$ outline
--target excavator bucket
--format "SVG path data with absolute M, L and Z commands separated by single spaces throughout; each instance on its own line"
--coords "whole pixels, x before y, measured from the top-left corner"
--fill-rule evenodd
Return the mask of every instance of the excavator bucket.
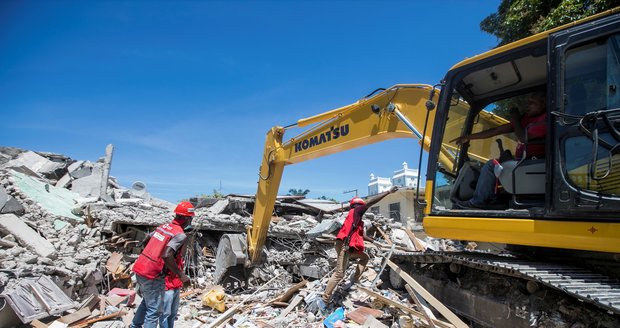
M 225 234 L 221 237 L 216 254 L 216 270 L 214 276 L 216 283 L 222 286 L 225 290 L 230 292 L 246 288 L 248 276 L 246 268 L 246 263 L 248 259 L 246 237 L 242 234 Z

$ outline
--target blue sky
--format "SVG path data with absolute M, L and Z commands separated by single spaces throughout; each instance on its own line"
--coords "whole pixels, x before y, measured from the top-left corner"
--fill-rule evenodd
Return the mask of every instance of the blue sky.
M 64 154 L 73 158 L 95 161 L 104 154 L 106 144 L 114 143 L 115 149 L 111 172 L 125 187 L 142 180 L 154 196 L 173 201 L 221 188 L 222 193 L 254 194 L 266 131 L 274 125 L 288 125 L 300 119 L 354 102 L 375 89 L 401 83 L 437 83 L 454 63 L 495 47 L 496 38 L 480 31 L 479 22 L 497 9 L 499 1 L 475 0 L 467 1 L 229 1 L 188 2 L 56 1 L 0 1 L 0 145 Z M 285 195 L 290 188 L 311 189 L 310 197 L 328 196 L 342 201 L 352 197 L 342 191 L 356 189 L 365 196 L 370 173 L 388 178 L 405 161 L 417 168 L 419 148 L 415 139 L 399 139 L 376 144 L 286 167 L 279 193 Z M 290 138 L 302 130 L 294 130 L 284 136 Z

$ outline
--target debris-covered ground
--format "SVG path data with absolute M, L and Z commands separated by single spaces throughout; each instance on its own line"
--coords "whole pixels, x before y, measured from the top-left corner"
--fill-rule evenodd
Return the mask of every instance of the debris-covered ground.
M 59 154 L 35 152 L 7 147 L 0 148 L 0 286 L 2 294 L 0 318 L 5 326 L 28 324 L 42 327 L 52 323 L 62 326 L 112 325 L 117 321 L 128 323 L 140 298 L 134 291 L 130 268 L 141 249 L 140 242 L 151 229 L 171 220 L 174 204 L 154 198 L 146 191 L 143 183 L 137 182 L 130 188 L 121 187 L 111 173 L 113 148 L 108 146 L 105 156 L 95 162 L 75 160 Z M 333 232 L 339 228 L 344 218 L 341 205 L 319 200 L 308 200 L 301 197 L 279 197 L 276 206 L 277 217 L 271 223 L 267 249 L 267 262 L 251 272 L 247 285 L 233 292 L 225 291 L 213 282 L 214 260 L 219 238 L 223 233 L 243 233 L 251 222 L 252 196 L 230 195 L 223 199 L 192 199 L 197 205 L 197 214 L 186 257 L 186 269 L 193 282 L 184 292 L 177 324 L 182 327 L 229 325 L 235 327 L 299 327 L 320 326 L 330 313 L 340 313 L 336 304 L 344 307 L 346 315 L 340 319 L 361 323 L 369 315 L 389 325 L 404 320 L 397 310 L 380 306 L 377 297 L 370 297 L 362 288 L 345 291 L 338 289 L 334 297 L 335 301 L 326 311 L 318 309 L 316 303 L 330 275 L 336 256 L 333 246 Z M 375 218 L 372 225 L 378 242 L 369 252 L 375 256 L 361 282 L 370 285 L 381 265 L 378 261 L 385 252 L 385 232 L 380 228 L 395 223 L 383 218 Z M 389 292 L 381 295 L 413 308 L 401 295 Z M 401 248 L 416 248 L 406 234 L 401 234 Z M 424 243 L 417 240 L 418 248 Z
M 365 215 L 367 251 L 371 259 L 360 281 L 352 286 L 348 283 L 353 269 L 352 265 L 327 308 L 321 308 L 318 302 L 335 265 L 337 255 L 333 247 L 336 233 L 344 220 L 347 210 L 340 204 L 294 196 L 278 197 L 265 248 L 265 262 L 247 272 L 247 280 L 237 285 L 217 284 L 215 280 L 215 255 L 222 234 L 245 233 L 252 222 L 253 196 L 229 195 L 221 199 L 190 199 L 196 206 L 196 216 L 187 243 L 184 268 L 192 283 L 183 290 L 180 310 L 175 325 L 181 327 L 464 327 L 465 323 L 422 288 L 407 272 L 415 272 L 420 267 L 410 263 L 401 271 L 398 265 L 389 261 L 395 254 L 433 254 L 432 251 L 458 251 L 475 249 L 476 245 L 426 237 L 413 222 L 399 222 L 369 213 Z M 130 267 L 141 251 L 141 240 L 156 227 L 171 220 L 174 204 L 152 197 L 140 181 L 128 188 L 121 186 L 111 174 L 113 148 L 108 146 L 105 156 L 95 162 L 76 160 L 57 154 L 36 152 L 0 146 L 0 328 L 24 325 L 36 327 L 123 327 L 129 324 L 140 301 Z M 489 273 L 466 281 L 438 266 L 430 265 L 426 273 L 444 277 L 445 285 L 472 285 L 471 290 L 491 294 L 504 289 L 520 294 L 512 299 L 522 304 L 533 303 L 515 286 L 508 286 L 506 281 Z M 540 327 L 564 327 L 567 319 L 558 317 L 558 312 L 539 310 L 527 320 Z M 577 316 L 574 305 L 562 305 L 566 316 Z M 580 327 L 580 321 L 574 319 L 572 327 Z

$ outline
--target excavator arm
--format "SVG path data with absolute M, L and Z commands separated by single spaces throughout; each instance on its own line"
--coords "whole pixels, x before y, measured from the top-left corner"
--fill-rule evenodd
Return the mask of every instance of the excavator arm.
M 248 235 L 248 251 L 252 264 L 258 261 L 265 241 L 282 175 L 285 165 L 293 164 L 366 145 L 394 138 L 421 138 L 427 114 L 426 104 L 432 87 L 427 85 L 396 85 L 371 97 L 363 99 L 353 104 L 332 110 L 312 117 L 298 120 L 297 126 L 301 128 L 315 123 L 313 127 L 285 142 L 283 140 L 285 129 L 281 127 L 275 127 L 268 131 L 261 166 L 253 216 L 253 223 Z M 428 119 L 427 135 L 431 133 L 434 111 L 430 111 Z M 398 117 L 400 112 L 413 126 L 415 133 Z M 450 166 L 452 162 L 445 152 L 442 157 L 443 164 Z M 421 145 L 427 150 L 430 145 L 430 138 L 427 137 Z
M 293 126 L 304 127 L 312 125 L 309 129 L 287 141 L 283 141 L 286 128 L 277 126 L 272 128 L 267 132 L 253 214 L 253 222 L 247 233 L 247 250 L 242 245 L 238 235 L 225 235 L 218 249 L 216 264 L 216 281 L 225 278 L 226 273 L 223 267 L 243 264 L 247 267 L 259 262 L 266 238 L 283 172 L 285 165 L 293 164 L 366 145 L 394 138 L 418 138 L 422 147 L 428 151 L 431 138 L 422 136 L 425 123 L 429 121 L 425 135 L 430 135 L 435 116 L 434 111 L 427 109 L 427 104 L 434 87 L 427 85 L 396 85 L 372 96 L 364 98 L 350 105 L 335 109 L 312 117 L 301 119 Z M 450 170 L 453 164 L 452 149 L 445 145 L 440 155 L 440 163 Z M 246 251 L 249 259 L 243 257 Z

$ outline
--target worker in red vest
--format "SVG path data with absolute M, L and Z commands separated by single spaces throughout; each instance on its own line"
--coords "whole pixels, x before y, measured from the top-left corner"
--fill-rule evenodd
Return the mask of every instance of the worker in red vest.
M 354 276 L 348 287 L 358 281 L 368 262 L 369 257 L 364 251 L 364 224 L 362 220 L 364 213 L 371 207 L 389 194 L 397 191 L 398 187 L 394 186 L 389 190 L 375 196 L 366 202 L 362 199 L 357 197 L 353 198 L 350 202 L 350 209 L 344 222 L 336 237 L 335 249 L 338 256 L 335 270 L 328 283 L 322 297 L 323 304 L 319 305 L 322 309 L 328 303 L 336 286 L 340 283 L 348 266 L 349 259 L 359 259 Z
M 176 274 L 169 270 L 165 278 L 165 292 L 163 298 L 163 303 L 162 312 L 159 320 L 160 328 L 174 328 L 174 322 L 176 318 L 180 303 L 180 292 L 184 284 L 180 277 Z M 175 255 L 175 262 L 182 273 L 184 268 L 184 261 L 183 256 L 185 248 L 184 244 L 179 251 L 177 251 Z M 184 231 L 188 231 L 188 227 L 186 227 Z
M 174 211 L 175 217 L 171 223 L 163 224 L 150 234 L 146 246 L 134 264 L 133 271 L 136 275 L 139 288 L 143 299 L 136 312 L 130 328 L 139 328 L 144 324 L 144 328 L 156 328 L 162 311 L 162 302 L 165 290 L 165 277 L 172 274 L 180 280 L 181 284 L 189 282 L 189 278 L 183 273 L 182 267 L 177 262 L 182 255 L 186 238 L 185 229 L 191 225 L 194 214 L 194 206 L 189 202 L 185 201 L 178 204 Z

